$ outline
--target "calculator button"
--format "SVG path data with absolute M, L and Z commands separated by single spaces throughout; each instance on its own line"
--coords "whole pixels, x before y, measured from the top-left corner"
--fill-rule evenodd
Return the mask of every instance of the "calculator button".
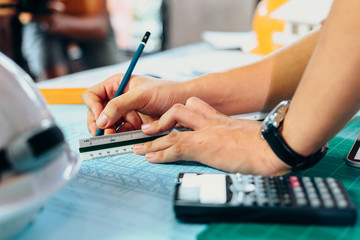
M 321 190 L 319 191 L 323 190 L 326 190 L 326 187 L 324 183 L 323 182 L 319 182 L 318 184 L 317 182 L 317 187 Z
M 246 194 L 248 195 L 244 195 L 243 202 L 244 205 L 247 206 L 252 206 L 254 202 L 254 197 L 250 194 Z
M 302 180 L 304 182 L 311 182 L 311 179 L 308 177 L 303 177 Z
M 238 192 L 237 197 L 237 202 L 240 204 L 242 204 L 244 196 L 244 193 L 242 192 Z
M 307 190 L 308 194 L 312 194 L 317 195 L 316 192 L 315 188 L 313 187 L 308 187 L 307 189 L 306 187 L 306 192 Z
M 324 205 L 326 208 L 330 208 L 334 207 L 334 202 L 332 200 L 328 199 L 326 200 L 324 200 Z
M 258 199 L 259 197 L 261 199 L 266 197 L 266 196 L 265 192 L 257 192 Z
M 303 206 L 307 205 L 307 202 L 305 198 L 298 198 L 297 197 L 296 202 L 298 206 Z
M 313 207 L 320 207 L 321 205 L 321 203 L 319 199 L 317 198 L 315 199 L 311 199 L 310 201 L 310 205 Z
M 237 182 L 241 183 L 243 178 L 243 175 L 239 173 L 238 172 L 235 176 Z
M 334 183 L 336 183 L 336 180 L 333 178 L 327 178 L 326 180 L 329 184 Z
M 340 208 L 344 208 L 348 206 L 348 204 L 346 200 L 341 200 L 337 202 L 338 207 Z
M 233 184 L 234 187 L 237 192 L 241 192 L 248 193 L 256 191 L 254 190 L 256 189 L 254 184 L 248 183 L 246 184 Z
M 342 194 L 340 189 L 337 187 L 338 188 L 333 188 L 332 191 L 334 195 L 337 195 Z
M 329 193 L 329 191 L 325 188 L 319 188 L 319 191 L 321 195 L 324 195 Z
M 291 182 L 292 187 L 295 188 L 299 188 L 301 186 L 300 183 L 301 182 Z
M 322 182 L 323 180 L 323 179 L 319 177 L 315 177 L 314 180 L 316 182 Z
M 314 192 L 315 193 L 308 193 L 309 200 L 310 199 L 318 199 L 318 195 Z
M 262 199 L 262 203 L 265 205 L 269 203 L 269 200 L 267 198 L 263 198 L 265 199 Z
M 245 192 L 251 192 L 255 191 L 255 185 L 250 183 L 245 185 L 244 184 L 243 188 Z
M 283 201 L 284 205 L 287 206 L 291 204 L 291 199 L 289 198 L 284 198 Z
M 289 182 L 298 181 L 299 181 L 298 177 L 294 176 L 290 176 L 289 180 L 291 181 Z
M 325 201 L 326 200 L 330 199 L 331 200 L 332 199 L 331 196 L 328 192 L 324 193 L 323 192 L 322 197 Z

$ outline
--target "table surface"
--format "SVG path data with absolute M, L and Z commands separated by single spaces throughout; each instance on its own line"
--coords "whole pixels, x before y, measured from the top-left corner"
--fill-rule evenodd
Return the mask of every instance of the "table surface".
M 198 237 L 198 239 L 239 239 L 240 236 L 243 239 L 360 239 L 360 224 L 358 219 L 356 224 L 350 227 L 318 226 L 301 226 L 295 225 L 263 224 L 210 224 Z M 350 123 L 329 142 L 329 149 L 324 159 L 312 168 L 301 173 L 300 175 L 318 177 L 332 177 L 341 181 L 347 190 L 354 204 L 359 212 L 360 206 L 360 169 L 354 168 L 346 165 L 345 161 L 346 157 L 360 132 L 360 117 L 358 116 L 348 122 Z
M 352 227 L 303 226 L 293 225 L 242 223 L 200 224 L 184 224 L 176 220 L 173 211 L 172 204 L 175 179 L 179 172 L 219 172 L 214 169 L 194 163 L 182 162 L 174 164 L 149 164 L 143 157 L 132 154 L 127 154 L 114 157 L 84 161 L 78 175 L 71 183 L 48 200 L 35 221 L 14 239 L 147 239 L 239 239 L 306 239 L 359 239 L 360 233 L 359 221 Z M 355 117 L 336 137 L 329 142 L 329 151 L 323 160 L 312 168 L 303 172 L 304 176 L 333 177 L 340 180 L 348 191 L 358 210 L 360 206 L 360 169 L 353 168 L 346 165 L 344 161 L 359 132 L 360 122 L 360 117 Z M 85 122 L 86 108 L 81 105 L 54 105 L 49 108 L 65 134 L 66 138 L 73 150 L 78 148 L 77 140 L 82 137 L 88 137 Z
M 359 239 L 360 235 L 359 221 L 351 227 L 302 226 L 294 225 L 240 223 L 204 224 L 187 224 L 179 222 L 175 219 L 172 203 L 176 176 L 181 172 L 221 172 L 196 163 L 180 161 L 174 164 L 152 164 L 147 162 L 144 157 L 131 154 L 126 154 L 113 157 L 84 161 L 78 174 L 72 182 L 49 199 L 35 221 L 14 238 L 17 239 L 162 239 L 316 239 Z M 167 79 L 184 80 L 211 70 L 218 72 L 236 64 L 223 61 L 230 58 L 246 64 L 249 58 L 237 52 L 220 51 L 210 51 L 205 45 L 197 45 L 201 54 L 192 58 L 186 57 L 193 51 L 194 47 L 180 49 L 146 59 L 138 65 L 138 72 L 162 76 Z M 312 168 L 300 174 L 308 176 L 333 177 L 340 180 L 348 191 L 358 210 L 360 206 L 360 169 L 350 167 L 345 164 L 345 158 L 359 133 L 360 123 L 360 117 L 355 117 L 335 138 L 330 141 L 328 153 L 322 161 Z M 78 151 L 78 139 L 90 137 L 86 128 L 86 108 L 82 105 L 53 105 L 48 107 L 56 121 L 64 132 L 67 140 L 74 151 Z M 113 66 L 71 75 L 48 84 L 49 89 L 63 82 L 68 83 L 78 83 L 82 87 L 84 79 L 90 79 L 92 84 L 103 80 L 107 76 L 126 68 L 124 64 L 119 67 Z M 203 59 L 211 59 L 211 64 L 206 64 Z

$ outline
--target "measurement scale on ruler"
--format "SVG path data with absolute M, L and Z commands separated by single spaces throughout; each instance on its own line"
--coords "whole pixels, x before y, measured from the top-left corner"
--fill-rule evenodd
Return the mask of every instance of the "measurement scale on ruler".
M 93 137 L 79 140 L 79 148 L 80 156 L 82 160 L 86 160 L 105 157 L 117 155 L 127 153 L 133 152 L 133 145 L 136 144 L 147 142 L 166 135 L 172 132 L 179 132 L 192 130 L 188 128 L 181 127 L 155 135 L 148 135 L 144 134 L 141 130 L 138 130 L 120 133 L 108 135 Z M 233 116 L 233 118 L 237 118 L 257 120 L 261 120 L 266 116 L 267 112 L 256 112 L 252 113 L 244 114 Z
M 82 160 L 87 160 L 111 156 L 133 152 L 133 145 L 151 141 L 158 138 L 166 135 L 173 132 L 187 131 L 191 129 L 185 128 L 177 128 L 169 131 L 163 132 L 159 134 L 153 135 L 146 135 L 140 130 L 131 131 L 108 135 L 93 137 L 79 140 L 79 150 L 80 156 Z

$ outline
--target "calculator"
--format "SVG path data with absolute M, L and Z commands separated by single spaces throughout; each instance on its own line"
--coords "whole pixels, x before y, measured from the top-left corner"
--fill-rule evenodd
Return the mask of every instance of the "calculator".
M 298 224 L 341 225 L 353 225 L 357 218 L 357 211 L 342 183 L 334 178 L 327 178 L 299 176 L 287 176 L 267 177 L 252 175 L 245 175 L 238 173 L 180 173 L 177 178 L 174 197 L 174 209 L 176 217 L 183 222 L 252 222 Z

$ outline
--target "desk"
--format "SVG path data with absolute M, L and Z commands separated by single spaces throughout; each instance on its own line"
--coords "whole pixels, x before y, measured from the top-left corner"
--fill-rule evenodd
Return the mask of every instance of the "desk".
M 162 52 L 140 58 L 134 70 L 134 74 L 155 76 L 163 79 L 167 79 L 177 81 L 182 81 L 194 78 L 205 73 L 223 71 L 237 66 L 244 65 L 259 59 L 260 57 L 256 55 L 243 54 L 241 51 L 217 50 L 204 43 L 199 43 Z M 130 62 L 124 62 L 122 63 L 104 67 L 81 72 L 38 83 L 37 87 L 42 90 L 45 95 L 48 95 L 49 102 L 57 104 L 66 103 L 70 104 L 77 103 L 81 103 L 81 94 L 88 88 L 115 74 L 125 72 Z M 52 91 L 55 89 L 62 89 L 62 91 Z M 54 98 L 60 98 L 60 100 L 54 101 Z
M 234 239 L 299 239 L 347 239 L 360 239 L 360 223 L 359 217 L 354 227 L 341 227 L 309 226 L 305 226 L 270 224 L 211 224 L 203 232 L 198 235 L 198 239 L 204 240 L 207 239 L 225 239 L 229 240 Z M 347 155 L 360 132 L 360 116 L 357 116 L 329 142 L 329 149 L 324 159 L 312 168 L 305 171 L 300 175 L 310 176 L 331 177 L 340 180 L 348 191 L 353 202 L 360 213 L 360 169 L 350 167 L 346 165 L 345 160 Z
M 359 220 L 354 227 L 330 227 L 243 223 L 233 224 L 186 224 L 179 222 L 175 219 L 172 207 L 173 189 L 177 174 L 184 171 L 197 172 L 218 172 L 220 171 L 195 163 L 181 162 L 174 164 L 153 164 L 146 162 L 143 156 L 137 156 L 133 154 L 127 154 L 114 157 L 84 161 L 78 175 L 71 183 L 48 200 L 43 210 L 33 224 L 29 226 L 15 238 L 20 240 L 29 239 L 164 239 L 301 239 L 359 239 L 360 233 L 360 225 Z M 355 117 L 330 143 L 330 148 L 325 158 L 313 168 L 301 173 L 304 175 L 325 177 L 330 176 L 338 179 L 343 182 L 356 206 L 360 210 L 360 170 L 346 166 L 344 160 L 359 132 L 360 124 L 360 117 Z M 77 140 L 81 137 L 89 137 L 86 128 L 86 108 L 82 105 L 53 105 L 49 107 L 55 119 L 64 132 L 67 140 L 73 150 L 78 150 Z M 76 75 L 68 78 L 80 77 Z

